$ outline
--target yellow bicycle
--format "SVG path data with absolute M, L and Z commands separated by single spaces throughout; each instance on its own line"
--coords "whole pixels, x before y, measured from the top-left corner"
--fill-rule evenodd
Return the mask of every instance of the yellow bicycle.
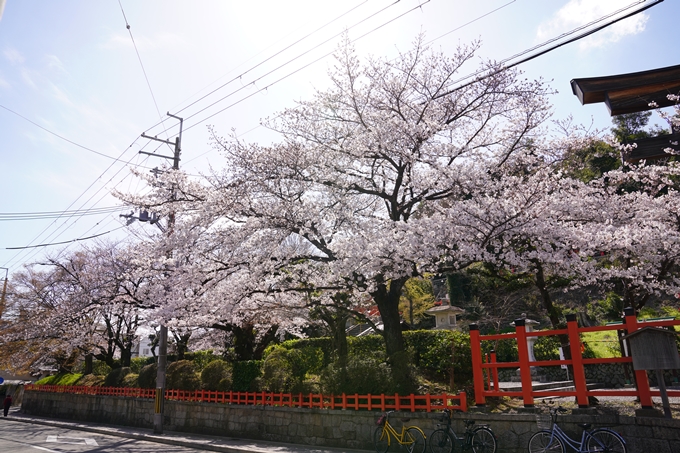
M 397 432 L 393 426 L 389 423 L 389 415 L 395 411 L 390 411 L 383 414 L 379 419 L 377 423 L 379 425 L 376 429 L 373 437 L 375 448 L 377 453 L 384 453 L 388 451 L 393 439 L 402 447 L 404 447 L 408 453 L 424 453 L 426 446 L 426 440 L 423 432 L 418 426 L 408 426 L 402 425 L 401 432 Z M 402 419 L 405 424 L 410 419 Z

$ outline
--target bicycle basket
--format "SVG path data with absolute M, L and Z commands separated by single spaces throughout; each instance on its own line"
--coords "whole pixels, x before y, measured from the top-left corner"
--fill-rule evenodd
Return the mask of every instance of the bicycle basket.
M 552 429 L 552 418 L 550 414 L 537 414 L 536 416 L 536 420 L 537 426 L 539 430 L 548 430 Z
M 386 420 L 386 416 L 384 415 L 383 415 L 377 420 L 376 425 L 381 426 L 383 426 L 384 425 Z

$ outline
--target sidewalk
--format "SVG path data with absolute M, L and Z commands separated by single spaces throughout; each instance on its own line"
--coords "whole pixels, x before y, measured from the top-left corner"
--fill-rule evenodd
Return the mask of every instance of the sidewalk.
M 6 420 L 23 422 L 76 430 L 145 441 L 197 449 L 198 450 L 213 451 L 229 453 L 275 452 L 282 453 L 364 453 L 364 450 L 357 450 L 300 445 L 224 437 L 180 433 L 167 431 L 163 434 L 154 434 L 153 430 L 149 429 L 59 420 L 22 414 L 18 408 L 12 408 Z

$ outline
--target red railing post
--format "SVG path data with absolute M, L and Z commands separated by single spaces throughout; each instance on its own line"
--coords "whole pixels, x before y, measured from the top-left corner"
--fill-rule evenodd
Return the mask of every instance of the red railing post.
M 461 392 L 458 394 L 459 398 L 459 404 L 462 412 L 467 412 L 467 405 L 466 394 L 465 392 Z
M 477 324 L 469 324 L 470 337 L 471 357 L 472 362 L 473 380 L 475 392 L 475 403 L 478 405 L 482 405 L 486 404 L 484 392 L 484 383 L 481 346 L 479 328 Z
M 653 408 L 653 404 L 651 394 L 648 378 L 645 370 L 634 370 L 635 382 L 640 401 L 641 407 L 645 409 L 649 408 Z M 638 328 L 638 321 L 634 309 L 631 307 L 624 308 L 626 330 L 628 335 L 639 329 Z
M 567 322 L 567 330 L 569 338 L 574 384 L 576 392 L 576 396 L 577 402 L 580 408 L 585 408 L 589 407 L 586 380 L 581 349 L 581 345 L 576 314 L 569 314 L 566 316 Z
M 515 325 L 517 346 L 520 365 L 520 373 L 523 399 L 525 407 L 533 407 L 534 403 L 533 396 L 532 380 L 526 336 L 525 319 L 519 318 L 514 321 Z
M 498 370 L 497 366 L 495 366 L 490 370 L 492 370 L 493 380 L 493 390 L 497 392 L 498 391 L 500 390 L 499 385 L 499 379 Z M 497 362 L 497 358 L 495 350 L 491 350 L 491 363 L 495 365 Z

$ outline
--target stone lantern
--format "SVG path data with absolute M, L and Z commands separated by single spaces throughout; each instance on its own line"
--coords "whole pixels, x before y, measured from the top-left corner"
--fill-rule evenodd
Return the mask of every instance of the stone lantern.
M 535 362 L 536 360 L 534 353 L 534 344 L 537 338 L 538 337 L 532 336 L 527 336 L 526 340 L 528 352 L 529 360 L 531 362 Z M 540 324 L 537 320 L 528 319 L 526 313 L 522 313 L 521 317 L 525 322 L 525 329 L 527 333 L 534 331 L 534 327 Z M 531 374 L 534 375 L 538 374 L 538 367 L 532 366 L 531 369 Z M 510 325 L 514 328 L 516 325 L 514 321 Z
M 457 321 L 457 316 L 465 312 L 465 310 L 456 306 L 446 305 L 440 305 L 428 309 L 424 313 L 435 317 L 436 324 L 435 329 L 441 330 L 442 329 L 454 331 L 459 329 Z

